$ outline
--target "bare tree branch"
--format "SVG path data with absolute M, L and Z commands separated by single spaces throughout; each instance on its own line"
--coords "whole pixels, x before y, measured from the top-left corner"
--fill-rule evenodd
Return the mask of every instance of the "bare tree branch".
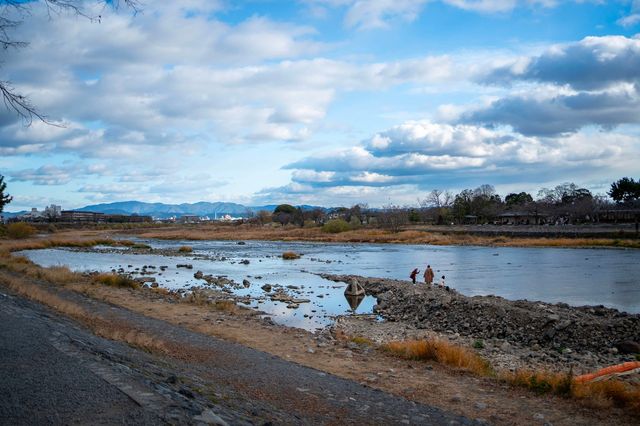
M 25 48 L 29 43 L 25 41 L 15 40 L 11 37 L 11 31 L 15 30 L 23 21 L 26 15 L 30 15 L 33 3 L 22 0 L 4 0 L 0 6 L 0 45 L 3 49 L 16 48 Z M 61 125 L 49 120 L 43 113 L 39 112 L 36 106 L 25 96 L 17 92 L 9 81 L 0 81 L 0 92 L 6 109 L 16 113 L 23 121 L 26 126 L 30 126 L 35 119 L 50 125 L 61 127 Z M 50 20 L 53 14 L 57 15 L 64 12 L 71 13 L 93 21 L 101 22 L 101 15 L 91 16 L 84 10 L 82 0 L 43 0 Z M 121 3 L 136 14 L 141 10 L 141 2 L 137 0 L 95 0 L 96 3 L 101 4 L 105 7 L 109 6 L 118 9 Z M 15 19 L 11 17 L 15 14 L 22 17 L 22 19 Z

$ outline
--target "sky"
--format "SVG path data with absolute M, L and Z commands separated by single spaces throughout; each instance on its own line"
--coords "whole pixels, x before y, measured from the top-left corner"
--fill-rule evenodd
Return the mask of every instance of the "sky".
M 640 178 L 640 0 L 415 0 L 175 1 L 145 0 L 138 14 L 122 6 L 116 10 L 89 0 L 84 2 L 85 17 L 48 11 L 41 2 L 27 2 L 30 12 L 17 17 L 5 9 L 0 14 L 24 21 L 9 35 L 30 43 L 24 48 L 1 51 L 0 77 L 29 99 L 55 126 L 35 120 L 30 126 L 0 104 L 0 170 L 15 200 L 5 210 L 14 211 L 56 203 L 69 210 L 91 204 L 129 200 L 171 203 L 228 201 L 251 205 L 284 203 L 334 206 L 360 203 L 414 205 L 434 188 L 455 192 L 489 183 L 500 193 L 530 191 L 571 181 L 596 193 L 606 193 L 611 183 L 624 176 Z

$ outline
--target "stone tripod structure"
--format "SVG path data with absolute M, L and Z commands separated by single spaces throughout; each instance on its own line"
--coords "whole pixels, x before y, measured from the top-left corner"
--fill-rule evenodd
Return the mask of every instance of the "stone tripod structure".
M 365 294 L 365 290 L 363 286 L 355 279 L 351 279 L 345 290 L 344 295 L 347 296 L 364 296 Z

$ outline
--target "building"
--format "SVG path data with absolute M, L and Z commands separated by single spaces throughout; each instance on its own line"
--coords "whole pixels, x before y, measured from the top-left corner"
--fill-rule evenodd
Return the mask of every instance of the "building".
M 184 215 L 179 218 L 179 222 L 182 223 L 198 223 L 201 221 L 199 216 L 193 215 Z
M 105 215 L 102 213 L 89 212 L 81 211 L 61 211 L 60 221 L 70 223 L 94 223 L 105 222 Z
M 52 204 L 50 206 L 46 207 L 45 208 L 43 214 L 44 216 L 52 219 L 55 218 L 60 218 L 62 213 L 61 206 L 60 206 Z
M 538 225 L 546 223 L 546 215 L 537 212 L 533 213 L 525 212 L 506 212 L 497 216 L 497 224 L 504 225 Z

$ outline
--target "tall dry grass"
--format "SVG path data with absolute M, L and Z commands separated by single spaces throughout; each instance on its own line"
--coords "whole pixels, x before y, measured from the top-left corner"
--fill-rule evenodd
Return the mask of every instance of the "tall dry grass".
M 640 416 L 640 387 L 614 378 L 609 380 L 587 383 L 576 382 L 570 372 L 564 373 L 558 373 L 543 371 L 520 370 L 515 372 L 499 374 L 499 379 L 504 382 L 531 390 L 539 394 L 550 394 L 573 399 L 588 407 L 604 409 L 614 407 L 621 408 L 631 414 Z
M 141 237 L 174 240 L 258 240 L 303 241 L 346 243 L 364 242 L 373 243 L 392 243 L 446 245 L 514 246 L 527 247 L 607 247 L 640 248 L 640 239 L 542 237 L 538 238 L 528 237 L 486 236 L 465 234 L 460 232 L 450 232 L 446 230 L 419 230 L 413 229 L 405 230 L 395 233 L 385 229 L 369 228 L 363 228 L 337 233 L 326 233 L 319 227 L 308 228 L 290 227 L 261 227 L 241 225 L 237 226 L 212 225 L 199 225 L 192 227 L 169 227 L 139 233 Z
M 429 340 L 415 340 L 390 342 L 381 346 L 381 349 L 386 352 L 402 358 L 411 360 L 434 361 L 450 366 L 472 372 L 479 375 L 485 376 L 493 374 L 493 370 L 488 362 L 471 350 L 463 347 L 452 344 L 444 340 L 438 339 L 431 339 Z
M 142 286 L 139 282 L 132 279 L 127 276 L 113 273 L 102 273 L 96 275 L 92 277 L 92 282 L 95 283 L 109 286 L 114 287 L 125 288 L 138 289 Z

